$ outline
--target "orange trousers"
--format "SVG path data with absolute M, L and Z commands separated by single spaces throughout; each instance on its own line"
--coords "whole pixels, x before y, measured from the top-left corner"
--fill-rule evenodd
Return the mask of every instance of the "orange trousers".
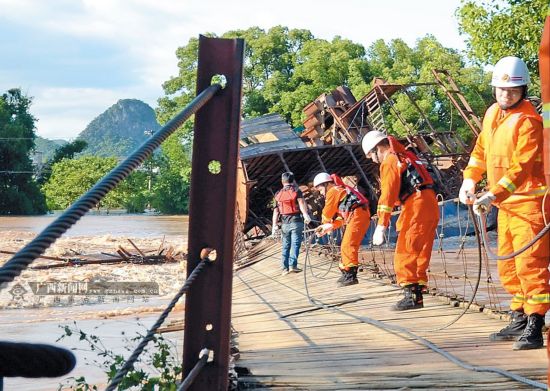
M 341 270 L 349 270 L 350 267 L 356 267 L 359 262 L 358 256 L 361 243 L 368 229 L 370 222 L 370 213 L 367 206 L 363 208 L 356 208 L 352 213 L 346 225 L 343 237 L 341 243 L 341 260 L 339 266 Z
M 394 258 L 394 267 L 398 284 L 404 286 L 416 283 L 423 285 L 427 285 L 428 278 L 427 273 L 431 257 L 433 244 L 439 219 L 439 209 L 434 191 L 430 189 L 426 189 L 409 197 L 402 206 L 401 213 L 396 225 L 398 236 Z
M 515 258 L 497 261 L 499 277 L 504 289 L 513 296 L 510 305 L 511 310 L 523 310 L 528 315 L 534 313 L 544 315 L 550 307 L 549 265 L 550 245 L 550 237 L 547 233 L 531 247 Z M 539 233 L 545 227 L 542 212 L 542 196 L 528 200 L 521 200 L 517 202 L 507 202 L 499 207 L 498 218 L 498 255 L 507 255 L 518 250 L 525 245 Z M 546 216 L 550 216 L 550 202 L 546 202 Z

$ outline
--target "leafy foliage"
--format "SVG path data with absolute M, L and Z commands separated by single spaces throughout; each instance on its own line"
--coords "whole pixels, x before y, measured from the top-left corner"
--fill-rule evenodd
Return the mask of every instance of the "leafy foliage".
M 75 159 L 64 159 L 52 166 L 52 175 L 42 188 L 46 198 L 49 210 L 66 209 L 94 185 L 106 174 L 117 165 L 117 159 L 113 157 L 109 158 L 90 156 L 86 156 Z M 146 173 L 137 171 L 133 173 L 113 190 L 97 205 L 98 209 L 102 207 L 109 209 L 129 206 L 135 210 L 144 209 L 146 200 L 142 190 L 145 189 Z
M 45 201 L 33 177 L 33 166 L 30 156 L 34 148 L 34 143 L 36 136 L 34 130 L 35 118 L 30 114 L 29 110 L 32 100 L 23 95 L 19 89 L 10 89 L 0 97 L 0 214 L 43 214 L 46 209 Z
M 71 159 L 77 154 L 83 151 L 88 145 L 86 141 L 77 139 L 71 142 L 61 146 L 55 150 L 54 155 L 49 163 L 54 164 L 66 158 Z
M 466 42 L 469 56 L 480 65 L 495 64 L 500 58 L 510 55 L 518 56 L 526 62 L 535 81 L 538 73 L 538 51 L 544 22 L 548 6 L 548 0 L 486 0 L 482 1 L 462 0 L 461 6 L 456 13 L 459 23 L 459 31 L 467 36 Z
M 174 346 L 160 335 L 155 335 L 152 340 L 152 348 L 145 349 L 138 359 L 133 369 L 128 372 L 119 385 L 117 390 L 137 389 L 147 391 L 175 391 L 177 382 L 181 379 L 182 368 L 181 363 L 177 361 L 177 356 Z M 86 332 L 78 328 L 74 321 L 72 325 L 58 326 L 63 329 L 63 333 L 57 341 L 67 338 L 75 338 L 88 345 L 86 350 L 97 353 L 98 358 L 89 363 L 102 369 L 105 373 L 108 381 L 112 380 L 125 363 L 124 355 L 116 353 L 106 347 L 98 336 Z M 92 391 L 98 390 L 97 386 L 89 384 L 84 377 L 70 377 L 60 384 L 57 390 Z M 137 344 L 143 339 L 144 335 L 138 333 L 135 337 L 128 338 L 123 331 L 122 336 L 126 342 L 126 350 L 130 353 Z
M 243 116 L 252 117 L 275 112 L 282 114 L 294 127 L 300 125 L 304 119 L 303 108 L 320 94 L 328 92 L 341 85 L 347 85 L 358 99 L 366 94 L 372 87 L 371 82 L 376 75 L 392 83 L 433 82 L 432 68 L 449 70 L 455 79 L 464 89 L 466 96 L 476 112 L 482 113 L 491 97 L 487 76 L 480 67 L 467 67 L 463 58 L 456 50 L 443 47 L 433 36 L 428 35 L 418 40 L 415 47 L 409 47 L 403 40 L 397 39 L 387 43 L 382 40 L 376 41 L 367 51 L 363 46 L 337 36 L 331 41 L 317 39 L 307 30 L 292 30 L 278 25 L 267 32 L 255 26 L 245 30 L 231 31 L 221 35 L 226 38 L 244 38 L 246 42 L 243 88 Z M 180 68 L 180 73 L 163 84 L 167 96 L 160 99 L 157 114 L 161 122 L 165 121 L 193 97 L 197 61 L 198 39 L 191 39 L 188 44 L 177 51 Z M 445 96 L 434 88 L 419 89 L 413 93 L 421 109 L 428 111 L 428 119 L 438 126 L 449 123 L 452 110 Z M 394 117 L 389 127 L 398 134 L 403 134 L 423 121 L 407 96 L 399 96 L 395 107 L 402 113 L 407 123 L 403 124 Z M 457 131 L 466 133 L 464 125 L 460 124 Z M 189 130 L 182 132 L 188 138 L 192 136 Z
M 36 136 L 35 141 L 35 155 L 40 155 L 36 159 L 40 163 L 45 163 L 49 160 L 54 156 L 56 150 L 61 146 L 66 145 L 68 141 L 59 139 L 55 140 L 51 140 L 40 136 Z
M 64 159 L 72 159 L 74 155 L 83 151 L 87 147 L 87 143 L 83 140 L 77 140 L 67 143 L 57 147 L 52 156 L 47 162 L 42 169 L 37 180 L 38 184 L 43 184 L 50 178 L 51 174 L 51 166 L 56 163 Z
M 478 67 L 474 66 L 468 67 L 459 53 L 453 49 L 445 48 L 430 34 L 417 41 L 415 46 L 411 48 L 402 39 L 396 39 L 386 44 L 383 40 L 378 40 L 371 45 L 367 52 L 369 67 L 371 72 L 389 83 L 401 84 L 418 83 L 434 83 L 433 69 L 443 69 L 448 71 L 459 86 L 475 113 L 483 114 L 492 98 L 488 74 Z M 433 126 L 440 131 L 457 131 L 467 138 L 471 133 L 456 112 L 442 90 L 433 86 L 419 86 L 408 90 L 411 96 Z M 419 129 L 429 131 L 425 120 L 414 106 L 408 96 L 404 94 L 394 95 L 393 105 L 400 113 L 404 123 L 391 111 L 387 112 L 388 126 L 395 134 L 404 135 Z

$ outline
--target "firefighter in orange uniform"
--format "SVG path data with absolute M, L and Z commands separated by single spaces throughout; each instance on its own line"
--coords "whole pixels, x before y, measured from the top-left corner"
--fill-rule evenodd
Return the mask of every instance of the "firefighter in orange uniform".
M 313 182 L 314 187 L 325 197 L 325 205 L 322 212 L 322 225 L 317 228 L 317 235 L 322 236 L 345 225 L 345 231 L 341 243 L 341 260 L 339 264 L 339 268 L 342 274 L 336 283 L 340 287 L 357 284 L 358 258 L 360 244 L 368 229 L 370 222 L 370 213 L 367 199 L 361 194 L 350 187 L 345 185 L 338 176 L 323 172 L 316 175 Z
M 414 309 L 423 307 L 423 291 L 428 282 L 427 270 L 429 266 L 435 234 L 439 219 L 439 211 L 436 197 L 433 187 L 433 181 L 427 170 L 413 153 L 407 150 L 394 138 L 376 130 L 372 130 L 365 135 L 362 141 L 362 147 L 366 157 L 380 164 L 381 193 L 377 208 L 378 223 L 373 236 L 373 245 L 381 245 L 384 241 L 384 233 L 389 225 L 391 214 L 395 205 L 401 205 L 401 212 L 396 225 L 396 229 L 399 233 L 394 256 L 394 266 L 398 285 L 403 286 L 404 297 L 394 305 L 393 309 L 398 311 Z
M 542 161 L 543 143 L 542 120 L 531 103 L 526 100 L 529 75 L 525 63 L 517 57 L 509 56 L 498 61 L 493 71 L 492 84 L 496 101 L 487 111 L 484 118 L 482 131 L 479 135 L 464 173 L 464 180 L 458 195 L 462 203 L 474 203 L 474 210 L 478 215 L 494 205 L 498 207 L 498 255 L 504 256 L 518 250 L 529 242 L 545 226 L 542 208 L 546 188 Z M 514 350 L 534 349 L 544 347 L 542 328 L 544 324 L 544 316 L 550 306 L 549 267 L 550 238 L 546 234 L 529 249 L 514 258 L 497 261 L 500 280 L 507 292 L 511 294 L 511 321 L 508 326 L 490 336 L 491 341 L 517 340 L 513 346 Z M 475 198 L 475 186 L 482 178 L 486 174 L 489 191 L 479 198 Z

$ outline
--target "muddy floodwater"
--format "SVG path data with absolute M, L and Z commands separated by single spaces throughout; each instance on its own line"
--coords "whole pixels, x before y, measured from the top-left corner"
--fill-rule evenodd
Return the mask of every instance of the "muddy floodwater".
M 128 338 L 145 333 L 154 322 L 185 280 L 185 266 L 183 262 L 157 265 L 116 264 L 110 265 L 92 265 L 41 270 L 25 270 L 16 280 L 0 291 L 0 339 L 6 341 L 47 343 L 72 349 L 77 357 L 77 366 L 68 376 L 53 379 L 4 378 L 4 390 L 55 390 L 70 377 L 85 376 L 88 383 L 98 385 L 99 389 L 104 389 L 106 378 L 102 370 L 94 361 L 98 360 L 97 353 L 89 351 L 89 347 L 75 336 L 57 341 L 63 333 L 62 327 L 69 326 L 99 337 L 107 348 L 128 357 L 132 348 L 140 342 L 128 342 Z M 47 256 L 67 258 L 83 258 L 104 253 L 113 255 L 120 246 L 131 252 L 136 252 L 128 238 L 142 250 L 156 253 L 160 248 L 171 249 L 177 254 L 186 254 L 188 216 L 132 215 L 115 213 L 107 215 L 86 215 L 45 252 Z M 0 251 L 16 252 L 58 217 L 58 215 L 0 217 Z M 158 287 L 158 292 L 143 295 L 133 292 L 118 291 L 96 294 L 77 290 L 91 282 L 99 283 L 103 286 L 119 287 L 129 282 Z M 167 335 L 177 358 L 181 358 L 183 331 Z M 183 319 L 183 304 L 181 302 L 167 320 Z M 36 283 L 51 290 L 45 294 L 38 294 L 32 290 Z M 0 254 L 0 266 L 10 258 L 10 254 Z M 49 262 L 39 259 L 32 266 Z
M 137 237 L 143 237 L 183 235 L 187 235 L 188 216 L 174 215 L 165 216 L 155 215 L 141 215 L 121 214 L 97 215 L 91 214 L 83 217 L 63 235 L 69 237 L 95 235 L 103 235 Z M 0 216 L 0 232 L 13 231 L 17 231 L 37 233 L 55 220 L 60 215 L 52 214 L 54 215 L 36 216 Z

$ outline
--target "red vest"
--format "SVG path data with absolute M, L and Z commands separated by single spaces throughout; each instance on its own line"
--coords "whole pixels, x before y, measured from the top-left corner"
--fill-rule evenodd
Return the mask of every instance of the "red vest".
M 330 174 L 333 181 L 336 186 L 342 187 L 346 190 L 346 194 L 339 204 L 339 212 L 346 222 L 352 211 L 358 207 L 368 206 L 368 199 L 356 189 L 350 186 L 345 184 L 339 176 L 335 174 Z
M 411 195 L 418 191 L 434 187 L 434 182 L 426 167 L 420 159 L 412 151 L 408 150 L 398 141 L 392 136 L 388 136 L 391 152 L 396 155 L 401 163 L 405 165 L 405 169 L 402 171 L 401 178 L 401 185 L 399 197 L 400 201 L 403 202 Z
M 296 188 L 292 185 L 285 185 L 281 190 L 276 193 L 275 198 L 280 215 L 292 215 L 300 213 L 297 198 L 297 193 Z

